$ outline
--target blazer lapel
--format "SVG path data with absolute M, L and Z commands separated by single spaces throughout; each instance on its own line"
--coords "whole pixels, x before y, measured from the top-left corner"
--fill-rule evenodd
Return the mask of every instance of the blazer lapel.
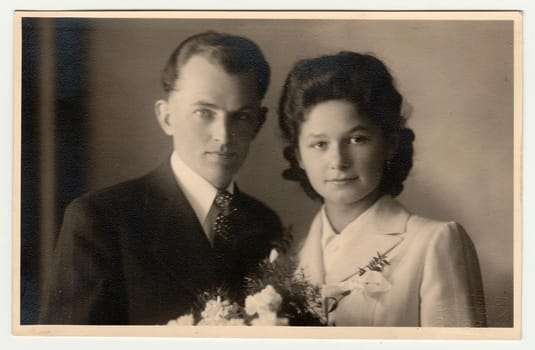
M 358 272 L 360 268 L 365 268 L 373 258 L 378 256 L 379 253 L 384 254 L 389 251 L 387 255 L 387 260 L 390 260 L 396 253 L 396 248 L 403 240 L 403 234 L 364 234 L 357 239 L 349 240 L 343 244 L 336 258 L 331 266 L 327 267 L 328 273 L 326 277 L 326 283 L 337 283 L 345 280 Z
M 321 245 L 321 215 L 317 214 L 302 252 L 303 263 L 307 268 L 307 272 L 314 277 L 314 281 L 329 284 L 341 282 L 357 272 L 359 268 L 363 268 L 379 253 L 383 254 L 387 253 L 387 258 L 391 259 L 395 257 L 398 251 L 398 246 L 403 240 L 410 214 L 396 201 L 391 196 L 383 196 L 373 205 L 354 221 L 348 225 L 336 243 L 338 247 L 335 257 L 331 261 L 330 266 L 323 266 L 323 259 Z
M 408 219 L 410 215 L 399 203 L 389 196 L 383 196 L 373 205 L 354 221 L 348 225 L 337 242 L 338 246 L 335 257 L 331 261 L 330 266 L 325 266 L 325 284 L 337 283 L 346 279 L 357 272 L 359 268 L 363 268 L 379 253 L 383 254 L 387 253 L 387 259 L 392 259 L 398 252 L 397 246 L 403 241 Z M 321 232 L 316 240 L 321 245 Z

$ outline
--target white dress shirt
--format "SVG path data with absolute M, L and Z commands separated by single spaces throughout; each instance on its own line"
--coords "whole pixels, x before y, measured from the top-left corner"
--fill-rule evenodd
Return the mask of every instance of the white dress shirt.
M 179 156 L 175 150 L 170 157 L 171 167 L 179 186 L 185 195 L 188 201 L 192 207 L 209 241 L 213 244 L 213 229 L 212 225 L 217 215 L 217 210 L 213 205 L 218 189 L 188 166 Z M 234 181 L 232 181 L 226 189 L 229 193 L 234 193 Z

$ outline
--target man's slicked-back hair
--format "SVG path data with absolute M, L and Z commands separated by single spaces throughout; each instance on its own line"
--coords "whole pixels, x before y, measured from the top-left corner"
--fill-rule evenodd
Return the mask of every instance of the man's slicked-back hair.
M 220 66 L 229 74 L 238 74 L 245 73 L 250 74 L 254 77 L 256 84 L 259 98 L 263 99 L 267 90 L 270 79 L 270 67 L 258 45 L 249 39 L 244 37 L 211 31 L 207 31 L 190 37 L 183 41 L 174 51 L 171 55 L 162 73 L 162 84 L 164 91 L 168 94 L 175 89 L 175 85 L 180 76 L 180 69 L 192 56 L 199 55 Z

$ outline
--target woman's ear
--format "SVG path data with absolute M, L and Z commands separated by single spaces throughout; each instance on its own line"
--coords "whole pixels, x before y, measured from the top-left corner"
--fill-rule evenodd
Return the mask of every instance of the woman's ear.
M 169 110 L 168 101 L 164 100 L 165 99 L 161 99 L 156 102 L 154 107 L 155 109 L 155 114 L 157 118 L 159 124 L 162 129 L 167 135 L 173 135 L 173 130 L 171 116 Z
M 399 145 L 399 140 L 400 138 L 398 133 L 395 134 L 391 135 L 390 135 L 388 139 L 387 148 L 386 160 L 389 161 L 396 155 Z
M 301 156 L 300 153 L 300 151 L 298 147 L 297 146 L 294 150 L 295 154 L 295 158 L 300 168 L 304 169 Z

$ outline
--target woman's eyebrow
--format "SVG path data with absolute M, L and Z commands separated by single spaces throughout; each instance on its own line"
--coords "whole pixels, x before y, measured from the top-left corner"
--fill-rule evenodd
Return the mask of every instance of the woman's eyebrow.
M 365 131 L 369 130 L 369 127 L 368 127 L 364 125 L 358 124 L 360 125 L 357 125 L 349 130 L 349 133 L 357 131 Z
M 351 133 L 358 131 L 368 131 L 370 128 L 364 125 L 359 125 L 361 124 L 357 125 L 347 131 L 348 134 Z M 320 133 L 322 132 L 318 133 L 311 133 L 307 135 L 306 136 L 306 137 L 311 138 L 319 138 L 328 136 L 324 133 Z

